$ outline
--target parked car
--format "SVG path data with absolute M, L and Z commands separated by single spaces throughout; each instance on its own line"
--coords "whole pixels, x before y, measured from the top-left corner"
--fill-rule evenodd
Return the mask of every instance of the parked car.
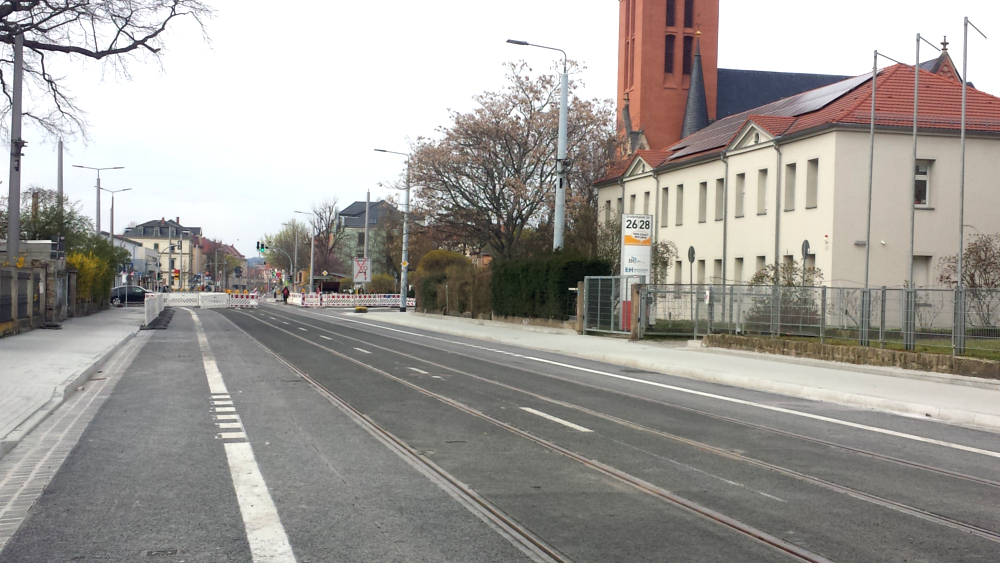
M 147 290 L 139 286 L 129 285 L 112 288 L 110 296 L 110 303 L 114 306 L 126 305 L 132 303 L 140 304 L 144 302 Z

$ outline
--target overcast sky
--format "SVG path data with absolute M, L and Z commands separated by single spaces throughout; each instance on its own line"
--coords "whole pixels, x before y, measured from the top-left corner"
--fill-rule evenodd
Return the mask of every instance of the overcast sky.
M 102 174 L 102 185 L 109 189 L 133 188 L 116 198 L 116 233 L 129 223 L 177 216 L 185 226 L 201 226 L 208 237 L 236 245 L 247 257 L 254 255 L 254 242 L 266 233 L 275 233 L 297 210 L 308 211 L 313 203 L 336 198 L 344 207 L 372 190 L 373 201 L 388 193 L 377 184 L 395 179 L 402 172 L 405 158 L 373 152 L 376 147 L 406 152 L 409 141 L 447 124 L 448 110 L 471 110 L 473 95 L 503 86 L 505 62 L 523 58 L 537 70 L 549 70 L 557 53 L 505 44 L 508 37 L 561 48 L 585 66 L 583 96 L 612 99 L 616 95 L 618 0 L 510 0 L 491 2 L 461 0 L 299 1 L 292 3 L 257 0 L 205 0 L 218 11 L 207 27 L 212 42 L 203 42 L 194 24 L 182 22 L 171 31 L 161 65 L 134 65 L 130 82 L 105 74 L 100 64 L 64 68 L 67 83 L 88 115 L 90 142 L 67 142 L 65 184 L 67 198 L 81 201 L 83 212 L 93 217 L 95 173 L 69 167 L 74 164 L 127 167 Z M 963 17 L 968 16 L 991 40 L 971 34 L 969 79 L 984 91 L 1000 95 L 1000 3 L 984 1 L 862 0 L 721 0 L 719 65 L 728 68 L 855 75 L 870 71 L 873 48 L 906 63 L 913 61 L 915 33 L 919 32 L 936 44 L 947 34 L 952 56 L 961 69 Z M 56 144 L 28 126 L 22 184 L 56 188 Z M 109 229 L 110 199 L 102 196 L 102 228 Z M 936 55 L 927 46 L 923 60 Z

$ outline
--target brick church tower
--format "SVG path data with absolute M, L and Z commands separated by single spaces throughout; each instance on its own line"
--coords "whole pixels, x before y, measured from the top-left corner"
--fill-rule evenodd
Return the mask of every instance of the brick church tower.
M 680 140 L 692 77 L 695 66 L 695 52 L 700 48 L 703 83 L 704 94 L 709 120 L 716 120 L 718 64 L 719 0 L 620 0 L 620 14 L 618 90 L 617 105 L 620 131 L 626 141 L 626 150 L 630 153 L 640 149 L 661 150 Z

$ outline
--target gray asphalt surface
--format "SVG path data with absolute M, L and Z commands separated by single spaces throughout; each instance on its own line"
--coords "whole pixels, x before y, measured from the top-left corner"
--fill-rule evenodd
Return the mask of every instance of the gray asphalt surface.
M 478 512 L 427 477 L 425 459 L 468 488 L 503 515 L 571 561 L 802 561 L 745 533 L 753 530 L 830 561 L 1000 561 L 1000 460 L 987 452 L 1000 452 L 1000 436 L 988 432 L 732 388 L 535 351 L 379 324 L 378 315 L 353 315 L 269 305 L 254 311 L 197 311 L 297 561 L 529 561 L 529 556 Z M 0 561 L 137 561 L 146 550 L 178 549 L 156 561 L 251 561 L 251 556 L 223 447 L 209 412 L 209 390 L 190 314 L 180 310 L 167 330 L 153 335 L 23 525 L 0 554 Z M 300 376 L 300 371 L 418 453 L 410 458 L 399 454 Z M 900 437 L 843 424 L 837 421 L 903 433 Z M 728 524 L 704 516 L 678 503 L 713 512 Z M 766 405 L 833 421 L 767 410 Z

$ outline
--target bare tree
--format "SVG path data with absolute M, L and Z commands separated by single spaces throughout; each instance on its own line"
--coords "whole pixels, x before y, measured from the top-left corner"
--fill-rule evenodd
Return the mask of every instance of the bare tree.
M 0 0 L 0 42 L 3 46 L 0 56 L 0 84 L 7 105 L 3 110 L 4 116 L 10 112 L 13 45 L 16 35 L 24 34 L 24 72 L 25 104 L 24 117 L 32 121 L 49 134 L 67 136 L 85 132 L 86 124 L 84 113 L 62 83 L 64 77 L 55 75 L 53 68 L 59 65 L 50 59 L 50 54 L 64 57 L 100 60 L 119 77 L 128 79 L 130 62 L 158 61 L 163 50 L 165 32 L 176 18 L 191 18 L 197 23 L 206 39 L 204 23 L 214 12 L 201 0 Z M 3 120 L 2 127 L 6 130 L 8 120 Z
M 313 232 L 317 234 L 316 244 L 315 269 L 317 273 L 324 270 L 335 271 L 341 274 L 344 265 L 339 255 L 342 244 L 347 234 L 343 229 L 340 222 L 338 199 L 333 197 L 311 207 L 313 216 L 309 220 Z
M 465 241 L 476 249 L 491 248 L 499 258 L 516 255 L 525 231 L 545 231 L 552 222 L 554 210 L 555 161 L 558 125 L 557 81 L 553 73 L 531 77 L 531 69 L 522 62 L 508 64 L 508 84 L 501 91 L 484 93 L 474 98 L 479 106 L 469 113 L 451 112 L 451 125 L 439 128 L 440 140 L 421 138 L 411 148 L 410 166 L 420 205 L 434 226 Z M 570 91 L 568 135 L 572 166 L 569 171 L 579 177 L 570 181 L 570 186 L 590 187 L 585 175 L 592 167 L 584 163 L 591 151 L 577 150 L 589 143 L 589 137 L 597 133 L 614 135 L 614 116 L 609 102 L 583 102 Z

